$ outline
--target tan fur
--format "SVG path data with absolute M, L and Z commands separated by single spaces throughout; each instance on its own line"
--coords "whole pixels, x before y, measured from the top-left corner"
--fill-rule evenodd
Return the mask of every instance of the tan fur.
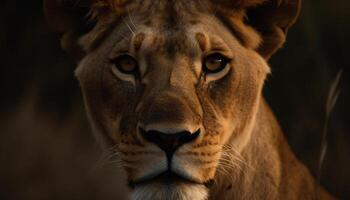
M 75 39 L 75 45 L 66 47 L 81 48 L 83 55 L 76 73 L 81 85 L 91 123 L 98 139 L 109 149 L 118 154 L 129 181 L 133 182 L 154 176 L 167 170 L 167 160 L 164 152 L 155 145 L 149 142 L 140 134 L 139 127 L 168 131 L 187 130 L 193 133 L 197 130 L 201 130 L 201 135 L 194 141 L 179 148 L 175 153 L 171 161 L 173 171 L 194 182 L 180 182 L 171 186 L 163 185 L 159 182 L 143 184 L 134 188 L 131 193 L 132 199 L 316 199 L 318 193 L 322 199 L 332 199 L 314 180 L 308 171 L 295 157 L 291 151 L 276 120 L 263 99 L 261 92 L 265 78 L 270 72 L 266 60 L 283 44 L 288 27 L 293 24 L 298 13 L 300 1 L 267 0 L 221 1 L 215 5 L 214 1 L 154 0 L 134 1 L 98 0 L 86 8 L 96 21 L 95 26 L 83 34 L 75 31 L 73 35 L 71 25 L 67 26 L 56 19 L 52 20 L 48 11 L 48 20 L 59 26 L 59 30 L 65 37 L 63 43 Z M 228 69 L 221 77 L 205 74 L 202 70 L 202 58 L 213 51 L 218 52 L 231 59 Z M 126 52 L 134 56 L 139 64 L 139 73 L 135 78 L 116 72 L 112 60 Z M 213 179 L 215 184 L 209 189 L 204 187 L 204 183 Z M 46 2 L 48 9 L 63 7 Z

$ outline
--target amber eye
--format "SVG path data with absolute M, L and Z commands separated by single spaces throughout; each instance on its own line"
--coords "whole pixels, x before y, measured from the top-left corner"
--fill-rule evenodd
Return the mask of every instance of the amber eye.
M 209 73 L 217 73 L 223 70 L 227 65 L 229 61 L 229 59 L 221 54 L 219 53 L 214 53 L 209 55 L 204 59 L 203 64 L 203 68 L 204 72 Z
M 128 55 L 122 55 L 116 58 L 117 59 L 112 60 L 112 62 L 118 70 L 122 73 L 127 74 L 131 74 L 135 73 L 138 69 L 138 64 L 137 62 L 132 56 Z

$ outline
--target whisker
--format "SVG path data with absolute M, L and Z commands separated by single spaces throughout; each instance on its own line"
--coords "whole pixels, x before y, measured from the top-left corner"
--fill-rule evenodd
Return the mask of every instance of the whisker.
M 129 8 L 127 8 L 128 17 L 135 30 L 137 30 L 137 28 L 133 20 L 132 21 L 132 17 L 131 17 Z
M 130 26 L 124 19 L 123 21 L 128 28 L 131 32 L 133 35 L 134 37 L 135 35 L 135 33 Z
M 227 150 L 223 152 L 230 152 L 234 153 L 231 155 L 234 156 L 236 160 L 237 161 L 244 165 L 246 167 L 252 170 L 254 170 L 247 162 L 241 154 L 237 149 L 232 146 L 234 145 L 232 145 L 228 144 L 224 145 L 224 149 Z
M 118 150 L 118 145 L 115 145 L 109 148 L 104 152 L 102 154 L 99 159 L 93 167 L 93 169 L 98 169 L 107 166 L 112 165 L 116 165 L 114 166 L 120 167 L 123 162 L 120 158 L 120 153 Z

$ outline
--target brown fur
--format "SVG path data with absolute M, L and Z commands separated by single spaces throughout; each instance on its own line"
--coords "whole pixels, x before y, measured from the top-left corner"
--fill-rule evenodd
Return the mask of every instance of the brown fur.
M 194 132 L 200 128 L 202 134 L 194 141 L 181 147 L 175 152 L 172 163 L 176 172 L 197 183 L 179 183 L 175 186 L 168 188 L 159 183 L 151 183 L 136 187 L 132 194 L 132 199 L 206 199 L 208 194 L 210 199 L 315 199 L 319 193 L 322 199 L 332 199 L 315 182 L 307 170 L 293 155 L 273 115 L 263 100 L 261 92 L 265 78 L 270 71 L 266 61 L 284 42 L 288 27 L 293 24 L 297 16 L 300 4 L 299 0 L 241 1 L 221 1 L 215 4 L 211 1 L 158 0 L 154 1 L 103 1 L 99 0 L 88 6 L 80 6 L 94 17 L 96 23 L 93 28 L 79 33 L 73 23 L 61 22 L 51 15 L 53 7 L 56 13 L 65 6 L 46 1 L 48 19 L 63 35 L 63 43 L 74 41 L 74 45 L 64 45 L 70 52 L 82 51 L 82 58 L 76 72 L 84 94 L 87 110 L 97 138 L 106 146 L 118 154 L 129 181 L 133 182 L 165 170 L 166 161 L 164 152 L 143 138 L 139 131 L 139 126 L 145 127 L 150 126 L 170 129 L 179 128 Z M 231 59 L 228 70 L 220 77 L 206 75 L 201 71 L 203 57 L 212 51 L 219 52 Z M 135 77 L 126 76 L 116 72 L 111 61 L 123 52 L 128 52 L 138 60 L 140 71 Z M 215 184 L 208 190 L 202 184 L 214 178 Z M 74 16 L 65 14 L 65 8 L 59 16 Z M 69 8 L 73 11 L 77 6 Z

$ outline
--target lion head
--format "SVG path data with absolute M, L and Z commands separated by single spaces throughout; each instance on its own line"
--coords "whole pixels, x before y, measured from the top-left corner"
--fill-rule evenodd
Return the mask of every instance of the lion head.
M 272 1 L 255 0 L 237 1 L 129 0 L 61 1 L 46 1 L 46 11 L 48 19 L 61 34 L 63 47 L 77 57 L 79 64 L 76 75 L 81 85 L 89 117 L 97 138 L 101 140 L 106 147 L 116 153 L 127 176 L 133 199 L 208 199 L 209 185 L 216 180 L 220 171 L 225 171 L 225 165 L 221 164 L 228 147 L 240 152 L 250 139 L 250 133 L 255 119 L 264 81 L 270 70 L 266 61 L 284 42 L 286 30 L 294 21 L 299 1 Z M 269 10 L 270 15 L 266 15 L 265 10 Z

